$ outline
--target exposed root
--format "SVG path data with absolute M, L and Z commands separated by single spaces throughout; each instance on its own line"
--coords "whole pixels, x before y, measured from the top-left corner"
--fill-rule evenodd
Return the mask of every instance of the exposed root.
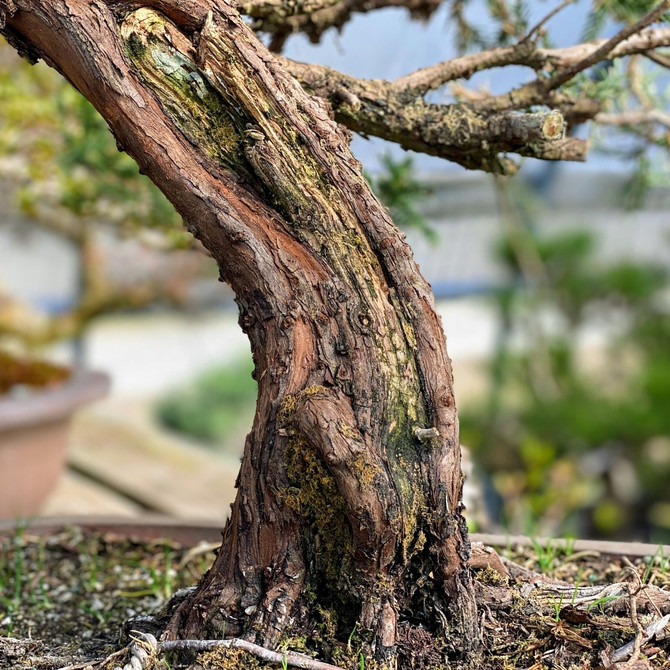
M 319 661 L 305 655 L 293 652 L 280 653 L 260 646 L 239 638 L 224 640 L 178 640 L 162 643 L 159 648 L 162 651 L 188 651 L 201 652 L 219 648 L 234 648 L 241 649 L 267 662 L 283 664 L 287 666 L 299 668 L 306 670 L 344 670 L 340 667 Z
M 528 596 L 532 593 L 548 606 L 560 598 L 574 607 L 588 609 L 595 604 L 602 604 L 606 610 L 612 613 L 621 613 L 629 607 L 627 599 L 630 593 L 628 582 L 616 582 L 603 585 L 581 586 L 562 581 L 549 579 L 544 575 L 525 568 L 502 557 L 503 563 L 512 577 L 523 583 L 521 590 L 522 595 Z M 661 614 L 670 613 L 670 592 L 649 584 L 639 585 L 639 592 L 644 598 L 642 604 L 646 609 L 650 608 Z
M 616 650 L 609 656 L 610 663 L 617 663 L 630 655 L 627 665 L 618 667 L 626 667 L 632 665 L 639 656 L 642 645 L 653 638 L 664 630 L 670 620 L 670 614 L 653 622 L 643 630 L 640 626 L 637 632 L 636 637 L 630 642 Z M 637 613 L 635 617 L 637 620 Z
M 322 662 L 302 654 L 288 651 L 282 653 L 268 649 L 243 639 L 235 638 L 223 640 L 202 640 L 186 639 L 160 642 L 151 634 L 147 634 L 136 631 L 130 644 L 123 649 L 118 651 L 96 664 L 99 669 L 107 667 L 115 660 L 124 655 L 128 658 L 122 670 L 147 670 L 154 667 L 157 659 L 165 652 L 181 651 L 199 653 L 216 649 L 240 649 L 266 662 L 281 664 L 285 667 L 295 667 L 304 670 L 344 670 L 338 666 Z M 90 663 L 73 666 L 68 666 L 59 670 L 74 670 L 78 668 L 91 667 Z
M 384 603 L 384 594 L 348 619 L 312 589 L 305 587 L 286 626 L 273 643 L 265 641 L 252 613 L 235 628 L 227 626 L 227 640 L 198 641 L 191 639 L 170 642 L 159 637 L 170 617 L 194 590 L 179 590 L 155 617 L 143 613 L 124 626 L 130 644 L 109 656 L 118 640 L 107 637 L 105 645 L 86 646 L 86 635 L 75 636 L 66 653 L 62 642 L 49 646 L 39 640 L 26 641 L 0 637 L 0 670 L 35 667 L 74 670 L 155 670 L 178 652 L 177 662 L 194 670 L 257 670 L 268 667 L 302 667 L 308 670 L 356 669 L 364 662 L 366 670 L 436 670 L 499 670 L 546 667 L 599 667 L 611 670 L 645 670 L 670 664 L 670 595 L 650 582 L 669 588 L 670 574 L 647 563 L 585 556 L 553 566 L 547 575 L 534 572 L 537 559 L 533 552 L 516 554 L 522 565 L 499 558 L 493 551 L 475 544 L 470 562 L 475 578 L 478 618 L 483 637 L 480 655 L 464 647 L 462 634 L 454 633 L 457 622 L 442 600 L 426 602 L 424 609 L 400 609 L 392 616 L 393 602 Z M 202 636 L 218 638 L 212 616 L 226 617 L 225 610 L 209 613 Z M 124 624 L 120 618 L 99 635 L 110 634 Z M 425 583 L 427 598 L 437 593 L 434 583 Z M 57 576 L 61 561 L 48 569 Z M 83 626 L 91 625 L 87 619 L 76 619 Z M 183 560 L 185 549 L 172 557 Z M 178 632 L 188 639 L 198 636 L 185 634 L 183 628 Z M 58 617 L 67 621 L 70 615 L 66 612 Z M 593 576 L 604 583 L 594 586 Z M 441 625 L 451 633 L 444 636 Z M 110 604 L 115 598 L 109 589 Z M 30 612 L 31 620 L 40 613 Z M 25 628 L 16 630 L 26 636 Z

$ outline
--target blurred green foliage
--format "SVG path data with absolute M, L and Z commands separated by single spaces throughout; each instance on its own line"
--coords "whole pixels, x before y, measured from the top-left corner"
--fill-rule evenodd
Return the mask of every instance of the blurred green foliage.
M 634 529 L 670 535 L 670 318 L 665 297 L 669 288 L 667 268 L 626 263 L 602 267 L 594 258 L 594 241 L 584 234 L 545 237 L 528 233 L 521 246 L 541 262 L 542 276 L 519 281 L 495 297 L 505 333 L 491 367 L 492 391 L 484 406 L 461 412 L 463 441 L 473 447 L 480 462 L 496 473 L 495 480 L 509 523 L 536 524 L 556 533 L 571 529 L 605 535 Z M 78 227 L 101 219 L 125 231 L 135 231 L 140 225 L 158 228 L 180 244 L 188 239 L 173 208 L 125 154 L 119 153 L 105 123 L 80 95 L 44 65 L 29 67 L 6 48 L 0 50 L 0 175 L 18 184 L 22 210 L 38 220 Z M 160 404 L 159 413 L 165 424 L 209 442 L 221 440 L 253 403 L 256 392 L 250 365 L 210 371 L 191 388 L 173 393 Z M 461 50 L 517 43 L 529 30 L 529 4 L 522 1 L 488 0 L 485 16 L 471 0 L 457 0 L 449 6 Z M 609 103 L 604 111 L 646 110 L 647 97 L 667 108 L 668 97 L 645 68 L 634 78 L 622 63 L 582 73 L 566 88 L 567 92 Z M 417 203 L 427 192 L 414 176 L 411 158 L 399 160 L 383 157 L 384 172 L 370 181 L 400 227 L 415 227 L 431 238 L 434 234 L 418 212 Z M 634 140 L 619 151 L 637 161 L 638 168 L 626 194 L 632 205 L 639 204 L 653 179 L 653 163 L 646 152 L 648 146 L 668 150 L 668 133 L 654 133 L 649 125 L 619 130 Z M 632 23 L 657 3 L 653 0 L 601 0 L 594 2 L 584 32 L 586 39 L 597 38 L 608 24 Z M 607 345 L 607 359 L 584 366 L 580 336 L 586 328 L 613 318 L 616 335 Z M 518 241 L 508 239 L 498 252 L 516 280 L 523 275 Z M 526 348 L 514 348 L 512 334 L 523 332 Z M 539 42 L 550 45 L 548 32 Z
M 225 446 L 226 438 L 250 425 L 253 414 L 257 392 L 257 386 L 252 376 L 253 364 L 250 357 L 244 357 L 233 364 L 219 367 L 200 375 L 187 385 L 166 395 L 158 404 L 156 410 L 159 420 L 166 426 L 174 431 L 196 439 L 209 446 L 218 447 Z M 234 447 L 242 448 L 242 442 Z
M 604 264 L 597 261 L 594 238 L 583 232 L 544 235 L 525 230 L 526 242 L 541 264 L 541 277 L 524 277 L 518 242 L 506 237 L 497 253 L 515 281 L 496 296 L 497 308 L 504 328 L 491 367 L 491 391 L 487 402 L 461 411 L 462 441 L 473 449 L 477 461 L 490 473 L 502 502 L 504 521 L 515 530 L 560 534 L 572 532 L 588 536 L 642 536 L 658 541 L 670 540 L 670 309 L 667 299 L 670 283 L 668 268 L 649 263 L 623 262 Z M 608 339 L 590 348 L 583 336 L 591 329 Z M 522 346 L 514 346 L 514 338 L 520 338 Z
M 366 178 L 375 193 L 388 209 L 392 219 L 397 226 L 404 230 L 413 229 L 417 230 L 430 242 L 435 244 L 438 240 L 438 234 L 421 213 L 419 207 L 420 200 L 431 194 L 431 189 L 416 178 L 413 157 L 408 153 L 402 158 L 396 159 L 389 153 L 380 155 L 381 171 L 375 175 L 366 174 Z
M 37 222 L 76 238 L 83 227 L 94 221 L 113 225 L 125 233 L 137 232 L 140 227 L 154 228 L 165 234 L 171 245 L 183 246 L 190 238 L 181 228 L 181 219 L 161 192 L 139 170 L 135 162 L 118 148 L 105 122 L 85 98 L 53 70 L 42 63 L 31 66 L 4 43 L 0 44 L 0 176 L 9 181 L 18 194 L 20 209 Z

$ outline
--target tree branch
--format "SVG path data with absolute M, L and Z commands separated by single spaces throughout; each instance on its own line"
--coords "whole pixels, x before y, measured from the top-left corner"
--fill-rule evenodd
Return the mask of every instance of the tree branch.
M 613 37 L 603 42 L 588 54 L 578 60 L 560 68 L 550 77 L 545 79 L 539 78 L 501 95 L 488 97 L 475 104 L 474 108 L 480 112 L 498 112 L 506 110 L 522 108 L 535 105 L 547 105 L 551 93 L 583 71 L 601 61 L 612 57 L 616 50 L 629 38 L 660 18 L 670 6 L 670 0 L 664 0 L 656 8 L 633 25 L 627 26 Z
M 527 65 L 534 68 L 541 67 L 543 61 L 537 55 L 539 50 L 533 42 L 522 42 L 513 46 L 497 48 L 463 56 L 420 69 L 396 80 L 393 85 L 396 90 L 403 90 L 418 95 L 437 89 L 446 83 L 458 79 L 468 79 L 476 73 L 491 68 L 512 65 Z
M 255 30 L 269 33 L 276 37 L 285 37 L 295 32 L 301 32 L 307 35 L 312 42 L 317 43 L 327 29 L 333 27 L 339 28 L 345 24 L 354 13 L 363 13 L 386 7 L 402 7 L 407 9 L 413 18 L 427 19 L 444 0 L 261 0 L 242 0 L 238 6 L 239 11 L 255 19 L 253 26 Z
M 670 130 L 670 113 L 664 112 L 660 110 L 651 110 L 641 111 L 631 111 L 619 113 L 601 113 L 597 114 L 594 120 L 598 123 L 605 125 L 622 126 L 637 126 L 649 124 L 661 124 Z
M 663 27 L 645 30 L 630 36 L 621 42 L 607 54 L 607 58 L 612 59 L 638 54 L 647 54 L 657 48 L 670 46 L 670 28 Z M 587 58 L 609 41 L 603 39 L 595 41 L 564 48 L 552 49 L 538 49 L 537 56 L 546 61 L 551 68 L 557 68 L 568 67 Z
M 457 79 L 468 79 L 476 73 L 487 69 L 512 65 L 525 66 L 535 70 L 553 71 L 563 68 L 569 68 L 592 57 L 610 40 L 600 40 L 563 48 L 547 49 L 541 48 L 531 41 L 525 41 L 509 47 L 501 47 L 463 56 L 436 64 L 416 71 L 398 79 L 393 84 L 395 88 L 420 95 Z M 643 54 L 655 60 L 653 50 L 657 48 L 670 46 L 670 27 L 647 30 L 631 36 L 621 42 L 606 55 L 611 59 L 637 54 Z
M 204 22 L 208 12 L 216 4 L 216 0 L 106 0 L 106 4 L 113 10 L 118 17 L 138 8 L 145 7 L 159 11 L 167 16 L 178 26 L 191 32 L 200 28 Z
M 648 59 L 665 68 L 670 70 L 670 56 L 664 54 L 653 52 L 648 52 L 644 54 Z
M 584 160 L 587 146 L 585 142 L 572 138 L 564 138 L 564 121 L 559 112 L 545 112 L 534 114 L 508 113 L 489 115 L 480 115 L 465 104 L 439 105 L 427 103 L 420 98 L 412 98 L 389 82 L 378 80 L 360 80 L 325 67 L 302 64 L 282 58 L 282 64 L 309 92 L 324 98 L 330 102 L 337 120 L 352 130 L 364 135 L 372 135 L 395 142 L 408 149 L 449 159 L 464 166 L 503 174 L 515 171 L 515 163 L 498 155 L 509 152 L 525 156 L 555 160 Z
M 611 56 L 614 49 L 631 36 L 639 33 L 645 28 L 660 19 L 670 6 L 670 0 L 663 0 L 656 8 L 647 14 L 634 24 L 624 28 L 611 38 L 603 43 L 590 54 L 573 64 L 560 70 L 542 86 L 547 90 L 554 90 L 574 77 L 578 73 Z
M 588 145 L 582 140 L 564 137 L 564 119 L 557 112 L 562 113 L 569 124 L 592 119 L 601 112 L 598 102 L 573 98 L 555 89 L 579 72 L 602 59 L 648 52 L 658 47 L 670 45 L 670 27 L 640 31 L 660 16 L 670 4 L 670 0 L 665 1 L 634 25 L 626 27 L 611 39 L 560 49 L 541 49 L 529 38 L 512 46 L 493 49 L 450 60 L 412 73 L 393 82 L 377 80 L 360 80 L 327 68 L 279 59 L 283 66 L 310 92 L 329 101 L 338 121 L 353 131 L 393 141 L 408 149 L 448 159 L 467 167 L 502 173 L 514 172 L 517 166 L 503 154 L 510 153 L 550 160 L 584 160 Z M 305 0 L 300 4 L 292 4 L 290 0 L 246 0 L 238 8 L 263 22 L 279 20 L 283 27 L 315 34 L 354 11 L 365 11 L 383 6 L 401 5 L 417 11 L 419 7 L 435 8 L 441 0 L 375 0 L 365 4 L 360 0 Z M 553 73 L 550 78 L 541 78 L 500 96 L 485 96 L 463 103 L 440 105 L 427 103 L 420 96 L 454 79 L 467 78 L 479 71 L 506 65 L 524 65 L 535 70 Z M 192 31 L 200 29 L 209 4 L 206 0 L 189 0 L 176 7 L 173 0 L 106 0 L 119 13 L 141 4 L 158 8 Z M 558 111 L 528 114 L 511 111 L 536 105 L 546 106 Z
M 539 34 L 543 29 L 546 23 L 548 22 L 569 5 L 576 1 L 574 0 L 564 0 L 562 2 L 548 13 L 536 24 L 530 29 L 522 40 L 522 42 L 529 41 L 537 32 Z

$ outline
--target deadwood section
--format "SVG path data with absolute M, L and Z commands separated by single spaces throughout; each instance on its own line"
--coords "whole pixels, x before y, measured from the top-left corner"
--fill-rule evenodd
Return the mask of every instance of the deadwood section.
M 241 325 L 250 338 L 259 386 L 257 413 L 245 449 L 237 496 L 217 560 L 194 596 L 181 606 L 171 624 L 170 635 L 228 634 L 240 635 L 271 646 L 291 622 L 310 618 L 314 607 L 329 609 L 343 631 L 356 623 L 369 633 L 377 658 L 393 657 L 398 615 L 437 630 L 447 624 L 460 632 L 466 645 L 476 644 L 477 628 L 473 594 L 466 566 L 469 546 L 460 507 L 461 475 L 450 362 L 429 287 L 420 276 L 410 250 L 367 185 L 348 148 L 349 136 L 329 118 L 326 103 L 305 93 L 255 37 L 235 11 L 222 4 L 201 24 L 156 1 L 180 26 L 156 10 L 94 0 L 19 0 L 0 2 L 5 35 L 23 51 L 56 67 L 98 108 L 122 146 L 171 200 L 189 227 L 217 259 L 223 277 L 236 291 Z M 415 428 L 434 428 L 434 437 L 419 440 Z M 192 1 L 193 13 L 203 7 Z

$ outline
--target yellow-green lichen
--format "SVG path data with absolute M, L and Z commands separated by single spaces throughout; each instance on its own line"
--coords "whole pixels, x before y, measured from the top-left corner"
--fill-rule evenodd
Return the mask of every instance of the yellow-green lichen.
M 313 445 L 301 435 L 293 435 L 289 439 L 286 449 L 285 458 L 289 486 L 284 493 L 285 503 L 299 514 L 306 526 L 305 545 L 314 567 L 314 574 L 319 575 L 320 583 L 313 586 L 333 601 L 345 600 L 351 585 L 345 584 L 353 569 L 352 535 L 345 505 L 332 473 Z M 279 429 L 290 427 L 294 413 L 298 411 L 305 398 L 326 391 L 325 387 L 313 385 L 296 394 L 287 395 L 282 402 L 277 421 Z
M 211 85 L 205 76 L 197 67 L 190 55 L 178 49 L 173 43 L 172 35 L 177 30 L 160 13 L 147 9 L 142 9 L 130 14 L 121 26 L 121 33 L 128 56 L 136 66 L 140 75 L 157 96 L 165 112 L 187 137 L 207 154 L 222 164 L 235 169 L 238 174 L 248 174 L 249 167 L 240 148 L 244 141 L 244 129 L 249 119 L 229 100 L 225 100 Z M 186 49 L 187 40 L 183 37 L 181 48 Z
M 326 387 L 319 385 L 312 385 L 295 394 L 287 394 L 283 399 L 277 417 L 277 423 L 280 428 L 285 428 L 290 424 L 295 410 L 304 399 L 322 392 L 327 392 Z
M 369 460 L 364 454 L 360 453 L 355 455 L 349 464 L 349 467 L 357 474 L 357 480 L 365 486 L 368 487 L 374 484 L 379 474 L 381 474 L 380 468 Z
M 344 502 L 337 488 L 333 475 L 311 445 L 304 438 L 294 437 L 289 442 L 286 452 L 286 461 L 290 486 L 286 493 L 285 500 L 287 505 L 298 512 L 310 528 L 309 542 L 313 544 L 314 559 L 318 574 L 323 576 L 331 589 L 337 589 L 339 578 L 351 568 L 352 556 L 352 537 Z

